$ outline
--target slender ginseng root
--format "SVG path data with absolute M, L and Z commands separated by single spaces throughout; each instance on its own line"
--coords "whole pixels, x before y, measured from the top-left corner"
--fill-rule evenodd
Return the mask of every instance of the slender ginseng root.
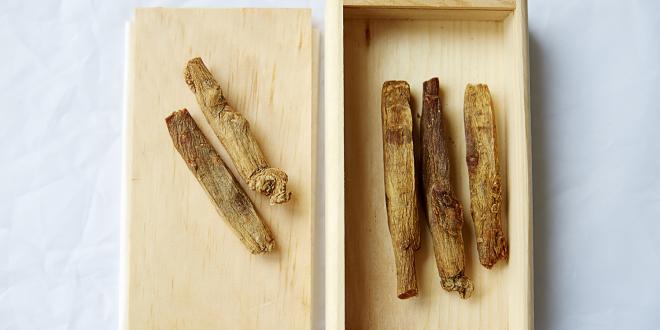
M 421 122 L 422 158 L 422 177 L 428 222 L 431 231 L 436 264 L 440 275 L 442 288 L 448 291 L 457 291 L 462 298 L 469 298 L 473 290 L 473 283 L 465 274 L 465 266 L 464 245 L 462 233 L 463 221 L 463 208 L 454 193 L 451 182 L 451 170 L 447 137 L 439 92 L 439 78 L 433 78 L 423 83 L 423 105 Z
M 478 251 L 480 262 L 485 268 L 490 268 L 499 260 L 508 260 L 508 244 L 502 228 L 501 211 L 503 194 L 499 169 L 496 135 L 496 125 L 491 96 L 487 85 L 483 84 L 474 85 L 468 84 L 465 91 L 464 104 L 464 118 L 466 142 L 466 159 L 468 168 L 471 203 L 471 213 L 474 224 Z
M 288 176 L 283 170 L 269 166 L 259 146 L 250 129 L 249 124 L 246 119 L 229 105 L 224 96 L 222 89 L 204 64 L 201 58 L 195 58 L 189 61 L 184 72 L 185 80 L 191 90 L 195 95 L 203 113 L 212 129 L 227 151 L 240 175 L 247 183 L 251 189 L 270 197 L 270 204 L 278 204 L 287 202 L 291 198 L 291 193 L 287 191 Z

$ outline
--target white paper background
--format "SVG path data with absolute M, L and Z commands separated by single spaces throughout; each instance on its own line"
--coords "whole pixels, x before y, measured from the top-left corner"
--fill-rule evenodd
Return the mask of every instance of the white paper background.
M 660 329 L 660 175 L 660 95 L 660 2 L 608 0 L 558 1 L 529 0 L 529 17 L 534 180 L 535 316 L 536 329 Z M 322 29 L 323 1 L 95 1 L 87 0 L 33 1 L 5 0 L 0 1 L 0 147 L 0 329 L 116 329 L 118 324 L 119 235 L 124 26 L 135 6 L 313 7 L 314 24 Z M 316 260 L 322 260 L 323 251 L 316 251 Z
M 529 14 L 533 149 L 535 281 L 535 316 L 538 329 L 660 329 L 660 149 L 660 1 L 538 1 L 530 0 Z

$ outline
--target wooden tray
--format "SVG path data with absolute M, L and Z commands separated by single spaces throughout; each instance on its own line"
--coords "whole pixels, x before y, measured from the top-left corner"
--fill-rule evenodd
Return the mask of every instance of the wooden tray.
M 128 61 L 128 97 L 126 111 L 126 206 L 125 215 L 123 325 L 131 329 L 309 329 L 311 324 L 312 298 L 312 230 L 314 209 L 313 98 L 313 49 L 310 9 L 137 9 L 132 25 Z M 270 206 L 267 198 L 248 189 L 243 180 L 238 179 L 276 239 L 276 249 L 267 255 L 251 255 L 222 220 L 172 144 L 163 118 L 173 111 L 186 107 L 232 172 L 237 174 L 230 159 L 205 120 L 193 95 L 188 89 L 183 78 L 183 70 L 187 60 L 200 55 L 223 88 L 228 101 L 249 120 L 251 128 L 270 164 L 288 170 L 292 200 L 285 205 Z
M 326 165 L 326 319 L 328 329 L 526 329 L 533 327 L 530 152 L 526 6 L 525 0 L 347 0 L 328 4 L 326 18 L 325 117 Z M 422 221 L 422 248 L 416 255 L 417 271 L 420 295 L 407 301 L 396 298 L 394 262 L 385 209 L 380 102 L 381 87 L 385 80 L 400 79 L 410 82 L 416 118 L 421 112 L 422 82 L 436 75 L 440 79 L 443 105 L 452 140 L 453 168 L 458 197 L 469 211 L 469 197 L 462 111 L 464 88 L 468 82 L 485 82 L 490 86 L 497 118 L 502 175 L 506 192 L 504 218 L 510 243 L 509 263 L 501 263 L 489 271 L 479 265 L 471 217 L 467 211 L 464 232 L 467 255 L 467 273 L 475 281 L 475 292 L 470 299 L 464 300 L 441 289 L 425 218 Z

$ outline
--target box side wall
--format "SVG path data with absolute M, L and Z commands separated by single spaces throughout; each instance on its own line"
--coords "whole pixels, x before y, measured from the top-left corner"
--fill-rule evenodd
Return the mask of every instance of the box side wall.
M 516 110 L 510 114 L 508 135 L 508 139 L 515 142 L 509 150 L 508 159 L 509 184 L 518 187 L 516 193 L 510 196 L 508 208 L 512 220 L 515 220 L 515 225 L 509 227 L 509 235 L 519 239 L 511 242 L 511 254 L 509 263 L 516 270 L 515 283 L 512 287 L 510 303 L 514 308 L 510 310 L 509 318 L 512 329 L 533 329 L 533 261 L 531 175 L 531 150 L 529 84 L 528 50 L 527 5 L 526 0 L 518 0 L 515 13 L 504 22 L 506 41 L 511 69 L 509 84 L 515 93 L 511 102 L 511 107 Z
M 325 65 L 324 69 L 325 85 L 324 95 L 325 103 L 324 117 L 325 141 L 325 268 L 325 321 L 327 329 L 344 329 L 345 323 L 345 293 L 344 258 L 344 162 L 344 118 L 343 87 L 343 1 L 329 1 L 326 4 L 324 57 Z
M 471 10 L 485 9 L 490 10 L 513 10 L 516 6 L 516 0 L 345 0 L 343 6 L 350 7 L 377 8 L 418 8 L 428 10 L 441 9 L 458 10 L 462 10 L 466 9 Z

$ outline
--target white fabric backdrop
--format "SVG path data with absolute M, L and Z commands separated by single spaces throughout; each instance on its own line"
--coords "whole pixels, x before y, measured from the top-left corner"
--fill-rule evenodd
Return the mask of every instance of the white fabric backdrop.
M 534 182 L 535 315 L 536 329 L 660 329 L 660 221 L 660 148 L 656 142 L 660 137 L 660 15 L 660 1 L 568 0 L 529 0 L 529 16 Z M 4 0 L 0 2 L 0 112 L 0 244 L 0 329 L 117 329 L 118 321 L 119 226 L 124 25 L 135 6 L 313 7 L 314 24 L 322 29 L 323 1 L 106 1 L 80 0 L 36 1 Z M 321 260 L 323 251 L 316 251 L 316 260 Z
M 535 280 L 535 316 L 537 329 L 660 329 L 660 174 L 660 102 L 660 15 L 660 1 L 605 1 L 599 0 L 577 1 L 529 1 L 529 15 L 533 152 Z

